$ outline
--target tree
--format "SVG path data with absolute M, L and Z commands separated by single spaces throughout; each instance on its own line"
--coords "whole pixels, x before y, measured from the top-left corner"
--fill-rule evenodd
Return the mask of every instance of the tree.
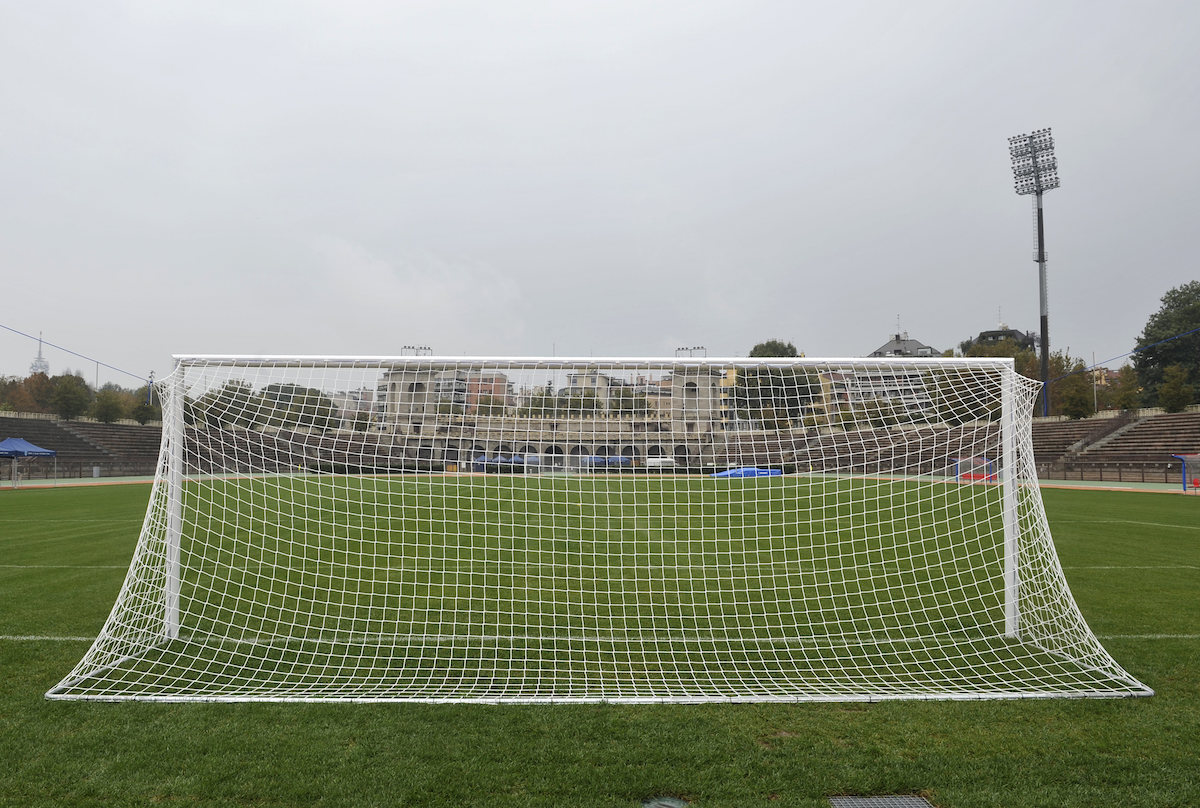
M 1108 403 L 1112 408 L 1124 411 L 1136 409 L 1141 406 L 1141 389 L 1136 372 L 1131 365 L 1125 364 L 1117 372 L 1117 380 L 1109 386 L 1108 395 Z
M 797 357 L 799 354 L 794 344 L 777 339 L 772 339 L 759 343 L 754 346 L 749 353 L 749 357 L 756 358 Z
M 1016 371 L 1030 378 L 1040 379 L 1040 365 L 1036 351 L 1019 345 L 1016 341 L 1007 338 L 988 343 L 972 343 L 963 354 L 967 357 L 978 358 L 1013 358 Z
M 1052 359 L 1058 359 L 1063 371 L 1052 389 L 1051 409 L 1073 420 L 1089 417 L 1095 412 L 1094 401 L 1094 378 L 1084 362 L 1079 359 L 1073 359 L 1063 354 L 1052 354 Z
M 1159 405 L 1160 386 L 1165 382 L 1165 370 L 1172 365 L 1180 366 L 1184 375 L 1183 384 L 1195 386 L 1200 380 L 1200 330 L 1200 293 L 1200 281 L 1192 281 L 1168 291 L 1162 298 L 1160 310 L 1151 315 L 1137 341 L 1138 352 L 1134 356 L 1133 362 L 1148 406 Z
M 976 394 L 981 389 L 985 389 L 989 382 L 987 373 L 976 370 L 961 370 L 949 368 L 935 368 L 931 375 L 931 385 L 934 389 L 937 415 L 946 424 L 959 425 L 975 421 L 995 420 L 1001 416 L 1000 403 L 989 397 Z
M 120 391 L 107 386 L 97 393 L 93 406 L 93 416 L 99 421 L 106 423 L 112 423 L 126 416 L 126 404 L 124 397 Z
M 1051 352 L 1049 364 L 1050 384 L 1051 415 L 1063 415 L 1073 419 L 1088 417 L 1095 412 L 1094 401 L 1093 377 L 1086 363 L 1080 358 L 1070 356 L 1062 351 Z M 1035 414 L 1040 414 L 1040 408 Z
M 337 408 L 331 399 L 319 390 L 291 384 L 272 383 L 263 388 L 260 399 L 264 402 L 261 414 L 256 414 L 258 421 L 265 415 L 269 425 L 277 427 L 303 426 L 313 431 L 325 431 L 336 428 L 341 423 Z
M 764 367 L 748 368 L 739 372 L 733 392 L 734 408 L 740 417 L 758 421 L 765 430 L 780 430 L 788 428 L 792 422 L 802 419 L 813 403 L 821 394 L 821 384 L 816 375 L 790 367 Z M 754 345 L 749 354 L 750 358 L 780 358 L 799 357 L 795 344 L 778 339 L 771 339 Z
M 219 429 L 226 425 L 245 427 L 252 427 L 258 422 L 262 408 L 261 398 L 255 395 L 250 385 L 241 381 L 228 381 L 219 389 L 209 391 L 190 404 L 192 412 L 185 415 L 185 422 L 206 426 L 213 429 Z
M 33 406 L 32 412 L 52 412 L 52 401 L 56 383 L 47 374 L 38 372 L 27 377 L 23 385 Z
M 91 405 L 93 395 L 91 390 L 81 376 L 70 374 L 64 374 L 53 379 L 53 390 L 50 397 L 50 404 L 53 412 L 65 420 L 71 420 L 86 413 Z
M 739 374 L 733 393 L 735 408 L 742 417 L 759 421 L 764 429 L 785 429 L 794 421 L 802 419 L 811 409 L 814 401 L 821 396 L 820 379 L 814 374 L 790 367 L 748 368 Z
M 12 411 L 16 409 L 12 404 L 12 398 L 16 391 L 20 389 L 21 381 L 18 377 L 11 376 L 9 377 L 0 377 L 0 411 Z
M 1079 358 L 1074 358 L 1062 351 L 1051 352 L 1049 364 L 1051 415 L 1063 415 L 1075 419 L 1087 417 L 1095 413 L 1093 386 L 1093 380 L 1085 362 Z M 1041 380 L 1040 361 L 1035 350 L 1023 347 L 1010 338 L 991 343 L 975 343 L 968 348 L 965 355 L 969 357 L 980 357 L 1013 358 L 1016 372 L 1031 379 Z M 965 405 L 951 393 L 946 392 L 947 421 L 962 422 L 962 417 L 953 417 L 949 413 L 960 409 Z M 996 417 L 998 412 L 983 413 L 966 406 L 966 417 Z
M 44 373 L 35 373 L 24 379 L 13 377 L 6 379 L 0 389 L 0 408 L 20 412 L 48 413 L 52 411 L 51 402 L 55 383 Z
M 816 375 L 796 368 L 764 365 L 740 370 L 732 393 L 734 409 L 738 417 L 760 422 L 762 429 L 779 430 L 789 428 L 793 422 L 800 420 L 811 410 L 814 401 L 821 397 L 821 383 Z M 783 358 L 798 357 L 799 353 L 794 344 L 777 339 L 772 339 L 756 344 L 750 351 L 750 358 Z
M 1158 403 L 1167 412 L 1181 412 L 1194 402 L 1195 394 L 1195 388 L 1189 381 L 1188 369 L 1181 364 L 1172 364 L 1163 369 L 1162 380 L 1158 388 Z
M 144 401 L 134 406 L 129 416 L 139 424 L 144 425 L 152 421 L 161 421 L 161 407 L 154 405 L 148 404 Z
M 162 421 L 161 404 L 157 395 L 151 396 L 148 386 L 143 386 L 132 393 L 132 401 L 129 407 L 129 416 L 139 423 L 143 425 L 151 421 Z

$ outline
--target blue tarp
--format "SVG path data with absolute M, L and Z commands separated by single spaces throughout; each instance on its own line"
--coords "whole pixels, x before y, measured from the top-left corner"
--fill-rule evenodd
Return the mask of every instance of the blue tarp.
M 582 464 L 586 466 L 607 467 L 616 467 L 630 465 L 632 461 L 630 457 L 619 455 L 608 456 L 594 455 L 588 455 L 581 458 Z
M 713 474 L 712 476 L 718 478 L 742 478 L 776 476 L 780 476 L 783 471 L 776 469 L 764 469 L 753 467 L 742 467 L 727 470 Z
M 0 457 L 14 457 L 37 456 L 47 457 L 56 456 L 57 451 L 41 448 L 21 438 L 7 438 L 0 442 Z

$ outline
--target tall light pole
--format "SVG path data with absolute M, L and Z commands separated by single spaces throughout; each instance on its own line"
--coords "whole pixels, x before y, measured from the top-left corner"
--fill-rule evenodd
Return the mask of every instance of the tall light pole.
M 1034 203 L 1036 219 L 1036 251 L 1034 257 L 1039 266 L 1040 310 L 1041 329 L 1040 346 L 1043 416 L 1049 416 L 1049 344 L 1047 288 L 1042 196 L 1044 192 L 1060 186 L 1053 136 L 1049 127 L 1035 132 L 1009 137 L 1010 149 L 1016 194 L 1021 195 L 1035 195 Z

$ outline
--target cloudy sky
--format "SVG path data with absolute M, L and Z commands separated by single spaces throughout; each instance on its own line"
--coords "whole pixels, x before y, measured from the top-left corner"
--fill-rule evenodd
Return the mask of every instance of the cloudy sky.
M 167 372 L 174 353 L 395 354 L 416 343 L 446 355 L 671 356 L 677 346 L 706 345 L 710 356 L 744 355 L 755 342 L 781 337 L 811 356 L 864 356 L 899 329 L 942 350 L 1002 320 L 1023 331 L 1039 329 L 1031 202 L 1013 193 L 1007 136 L 1053 126 L 1063 186 L 1045 196 L 1052 347 L 1101 361 L 1128 352 L 1165 291 L 1196 278 L 1200 172 L 1200 4 L 1180 2 L 960 2 L 541 1 L 211 2 L 0 0 L 0 269 L 4 303 L 0 323 L 138 374 Z M 0 329 L 0 375 L 26 374 L 37 343 Z M 52 373 L 94 366 L 48 348 Z M 100 381 L 137 382 L 101 368 Z

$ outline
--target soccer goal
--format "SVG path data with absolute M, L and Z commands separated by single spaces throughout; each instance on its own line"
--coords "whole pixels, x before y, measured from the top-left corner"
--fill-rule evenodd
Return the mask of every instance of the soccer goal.
M 1173 458 L 1180 460 L 1181 466 L 1182 489 L 1185 493 L 1190 492 L 1195 493 L 1200 490 L 1200 454 L 1192 453 L 1172 454 Z
M 1058 564 L 1036 483 L 1030 434 L 1037 384 L 1016 374 L 1009 359 L 560 359 L 186 356 L 160 385 L 164 405 L 162 450 L 149 508 L 125 582 L 104 628 L 78 665 L 47 696 L 64 699 L 191 701 L 672 702 L 1111 697 L 1151 694 L 1112 659 L 1083 621 Z M 987 459 L 976 466 L 994 485 L 961 485 L 963 458 Z
M 989 482 L 993 483 L 998 481 L 995 459 L 981 456 L 974 457 L 960 458 L 955 458 L 955 477 L 962 482 Z

